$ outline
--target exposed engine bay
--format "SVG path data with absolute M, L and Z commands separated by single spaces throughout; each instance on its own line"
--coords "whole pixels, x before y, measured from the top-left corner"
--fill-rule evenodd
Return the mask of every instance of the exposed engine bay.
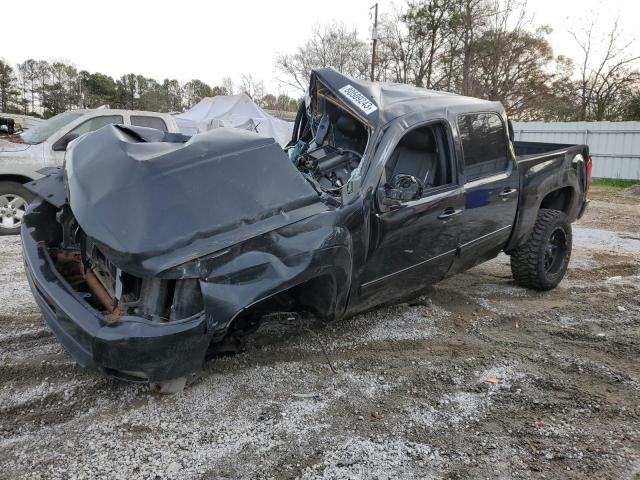
M 141 277 L 124 272 L 116 267 L 102 251 L 92 238 L 87 236 L 78 225 L 67 205 L 58 213 L 57 217 L 63 230 L 60 245 L 49 250 L 58 271 L 74 288 L 85 296 L 86 301 L 112 321 L 118 320 L 122 316 L 132 315 L 158 322 L 167 322 L 185 319 L 201 313 L 203 309 L 203 300 L 197 279 L 165 279 L 154 277 Z
M 344 105 L 318 81 L 314 91 L 308 94 L 298 113 L 294 127 L 294 136 L 298 139 L 286 148 L 290 158 L 302 173 L 317 182 L 323 191 L 333 195 L 339 195 L 341 189 L 349 180 L 359 166 L 368 141 L 369 133 L 365 124 L 346 109 Z

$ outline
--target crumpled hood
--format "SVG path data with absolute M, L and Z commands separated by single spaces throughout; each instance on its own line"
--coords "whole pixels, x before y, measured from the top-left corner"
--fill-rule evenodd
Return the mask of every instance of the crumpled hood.
M 238 129 L 219 129 L 190 137 L 137 127 L 107 126 L 77 140 L 68 151 L 65 170 L 70 207 L 83 231 L 103 246 L 113 262 L 124 270 L 152 274 L 311 216 L 327 209 L 316 191 L 294 167 L 280 146 L 271 138 Z

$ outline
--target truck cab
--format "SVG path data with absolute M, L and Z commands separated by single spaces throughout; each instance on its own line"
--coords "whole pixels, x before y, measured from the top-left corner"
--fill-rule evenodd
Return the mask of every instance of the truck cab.
M 399 117 L 387 125 L 372 163 L 371 184 L 372 191 L 370 253 L 361 273 L 359 294 L 366 307 L 384 297 L 390 301 L 400 289 L 406 293 L 407 285 L 412 285 L 418 290 L 447 276 L 467 269 L 498 254 L 509 239 L 518 206 L 519 173 L 508 135 L 507 118 L 499 105 L 490 102 L 476 103 L 470 101 L 465 106 L 434 109 L 427 113 L 413 113 Z M 433 104 L 438 102 L 438 97 L 434 96 Z

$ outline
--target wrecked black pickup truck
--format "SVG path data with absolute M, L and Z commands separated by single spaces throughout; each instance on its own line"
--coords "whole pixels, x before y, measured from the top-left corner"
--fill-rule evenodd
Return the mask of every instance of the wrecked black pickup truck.
M 586 146 L 515 142 L 504 108 L 498 103 L 406 86 L 374 83 L 348 78 L 329 68 L 313 71 L 308 92 L 296 118 L 292 142 L 284 150 L 272 139 L 242 130 L 220 129 L 190 137 L 137 127 L 108 126 L 77 139 L 70 147 L 63 170 L 28 185 L 37 198 L 26 213 L 21 233 L 27 274 L 34 295 L 50 328 L 80 365 L 101 370 L 126 379 L 147 381 L 161 389 L 199 369 L 208 355 L 232 347 L 270 312 L 308 312 L 324 319 L 337 319 L 415 294 L 428 285 L 504 253 L 509 254 L 516 284 L 545 291 L 558 285 L 566 270 L 572 247 L 571 223 L 584 213 L 592 163 Z

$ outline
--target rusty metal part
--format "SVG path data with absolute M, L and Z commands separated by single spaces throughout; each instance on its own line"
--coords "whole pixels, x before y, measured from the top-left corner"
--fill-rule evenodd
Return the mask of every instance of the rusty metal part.
M 117 318 L 119 318 L 119 307 L 114 309 L 114 303 L 113 299 L 92 271 L 85 271 L 84 278 L 89 287 L 98 300 L 105 308 L 110 315 L 107 318 L 114 315 L 117 309 Z
M 91 291 L 108 312 L 105 316 L 106 320 L 115 321 L 119 320 L 121 315 L 119 306 L 114 306 L 114 300 L 102 283 L 92 270 L 86 271 L 82 263 L 80 255 L 76 253 L 62 252 L 56 253 L 56 260 L 59 265 L 59 271 L 71 285 L 77 285 L 83 282 L 86 282 Z
M 106 274 L 104 270 L 97 265 L 93 265 L 92 269 L 92 273 L 96 276 L 97 279 L 108 293 L 111 298 L 114 298 L 115 296 L 114 286 L 110 282 L 110 277 Z
M 112 312 L 106 315 L 105 316 L 106 319 L 110 321 L 116 321 L 120 320 L 121 316 L 121 312 L 120 307 L 118 304 L 113 310 Z

